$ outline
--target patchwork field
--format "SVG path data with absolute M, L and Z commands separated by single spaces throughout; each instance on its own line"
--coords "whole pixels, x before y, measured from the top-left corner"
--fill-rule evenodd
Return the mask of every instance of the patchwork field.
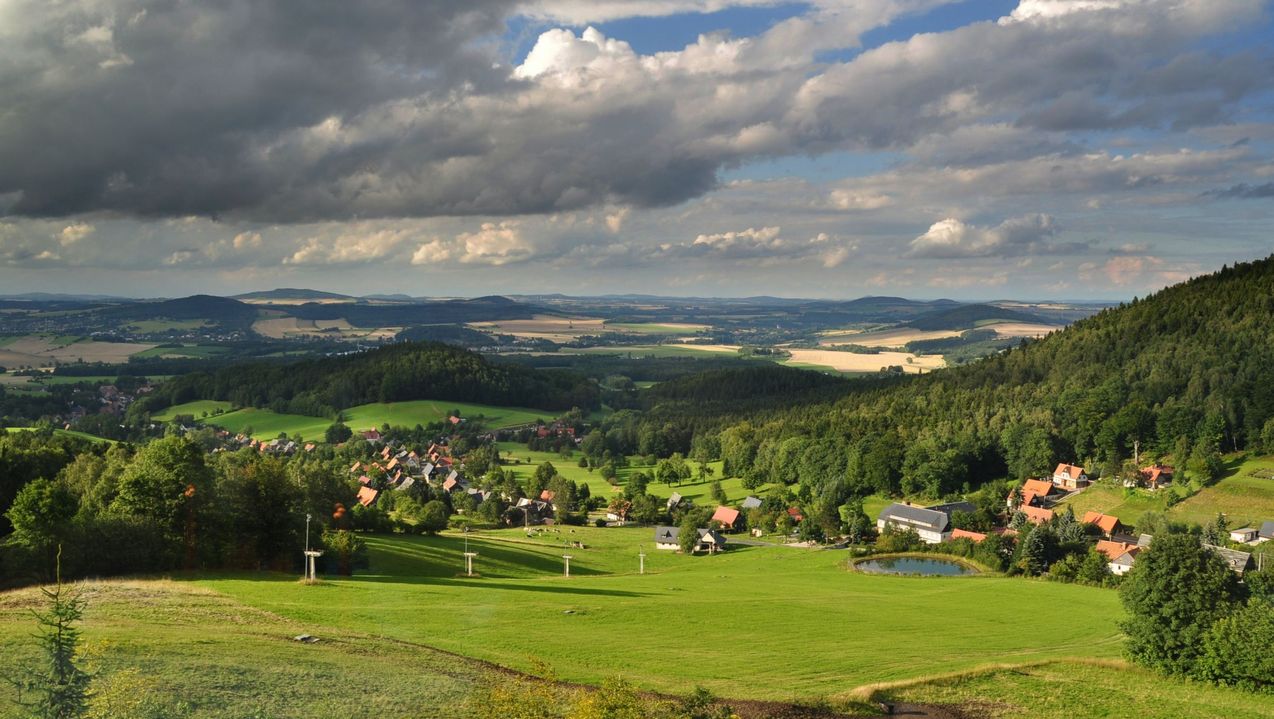
M 609 331 L 636 334 L 666 335 L 675 336 L 686 336 L 710 329 L 711 325 L 684 323 L 618 323 L 606 322 L 603 327 Z
M 799 349 L 789 349 L 791 356 L 789 362 L 795 364 L 824 366 L 838 371 L 860 373 L 877 371 L 886 366 L 902 366 L 905 373 L 920 373 L 945 366 L 945 360 L 938 355 L 920 356 L 905 352 L 881 352 L 877 354 L 864 354 L 831 350 Z
M 65 336 L 31 335 L 17 338 L 0 348 L 0 365 L 11 369 L 18 367 L 48 367 L 58 363 L 88 362 L 123 363 L 131 356 L 150 350 L 154 344 L 100 342 Z
M 994 321 L 976 324 L 980 328 L 994 329 L 999 337 L 1025 337 L 1038 338 L 1060 329 L 1061 326 L 1035 323 Z
M 411 426 L 441 421 L 454 410 L 459 410 L 462 417 L 482 420 L 486 427 L 497 428 L 532 423 L 539 419 L 550 420 L 559 413 L 525 408 L 502 407 L 434 400 L 420 400 L 392 403 L 373 403 L 343 410 L 346 424 L 356 431 L 377 427 L 387 423 L 393 426 Z M 231 411 L 228 402 L 199 401 L 170 407 L 154 416 L 158 421 L 168 421 L 178 415 L 191 414 L 195 418 L 237 433 L 250 428 L 252 436 L 258 439 L 271 439 L 282 433 L 290 436 L 299 435 L 306 440 L 323 440 L 326 429 L 332 424 L 332 419 L 290 414 L 283 414 L 264 409 L 246 408 Z M 212 413 L 219 410 L 225 413 L 204 418 L 204 412 Z
M 474 329 L 499 334 L 506 334 L 529 339 L 545 339 L 557 342 L 568 342 L 585 335 L 599 335 L 606 331 L 603 320 L 599 318 L 577 317 L 563 317 L 547 315 L 535 315 L 530 319 L 506 320 L 468 323 L 468 326 Z

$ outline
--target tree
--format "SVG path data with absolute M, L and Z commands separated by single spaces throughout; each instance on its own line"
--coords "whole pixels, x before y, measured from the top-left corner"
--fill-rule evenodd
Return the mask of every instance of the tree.
M 419 517 L 418 529 L 432 535 L 446 528 L 448 523 L 448 513 L 446 505 L 438 500 L 431 500 L 424 505 Z
M 325 433 L 325 441 L 330 444 L 339 444 L 344 442 L 351 438 L 353 434 L 352 430 L 342 422 L 338 421 L 329 426 Z
M 683 518 L 679 526 L 679 540 L 680 550 L 686 554 L 692 554 L 698 543 L 698 525 L 696 512 L 688 512 Z
M 728 498 L 720 481 L 715 479 L 710 486 L 710 491 L 713 498 L 718 504 L 723 505 L 728 502 Z
M 38 479 L 28 483 L 19 491 L 6 515 L 13 527 L 12 541 L 34 548 L 52 547 L 63 537 L 78 508 L 77 499 L 65 486 L 45 479 Z
M 1204 636 L 1195 674 L 1201 678 L 1254 691 L 1274 692 L 1274 632 L 1274 603 L 1256 601 L 1217 621 Z
M 1201 651 L 1201 641 L 1212 625 L 1233 605 L 1238 593 L 1236 576 L 1215 553 L 1204 548 L 1193 535 L 1167 534 L 1156 537 L 1154 542 L 1139 555 L 1137 562 L 1120 587 L 1120 597 L 1130 616 L 1122 625 L 1127 636 L 1126 651 L 1138 663 L 1173 674 L 1182 675 L 1190 673 Z
M 85 715 L 91 677 L 81 666 L 79 652 L 80 631 L 77 625 L 82 620 L 85 601 L 78 592 L 69 591 L 61 581 L 59 549 L 57 561 L 56 582 L 53 589 L 41 589 L 46 601 L 46 612 L 34 612 L 39 628 L 37 637 L 45 658 L 42 667 L 31 672 L 31 677 L 18 683 L 19 703 L 30 711 L 38 719 L 74 719 Z M 22 691 L 35 695 L 32 700 L 22 700 Z

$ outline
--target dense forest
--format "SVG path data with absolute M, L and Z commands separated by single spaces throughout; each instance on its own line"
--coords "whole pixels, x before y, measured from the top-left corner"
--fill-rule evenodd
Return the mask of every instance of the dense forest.
M 332 418 L 342 409 L 366 403 L 429 399 L 529 407 L 548 410 L 595 409 L 599 404 L 599 389 L 594 382 L 571 372 L 540 372 L 513 365 L 492 363 L 475 353 L 438 343 L 400 343 L 364 353 L 285 364 L 253 364 L 228 367 L 209 373 L 194 373 L 166 382 L 140 408 L 152 412 L 170 405 L 198 399 L 228 400 L 237 406 L 267 408 L 275 411 Z

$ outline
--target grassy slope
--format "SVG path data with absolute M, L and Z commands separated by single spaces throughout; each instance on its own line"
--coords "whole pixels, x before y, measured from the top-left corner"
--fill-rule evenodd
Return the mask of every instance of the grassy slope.
M 1166 493 L 1143 490 L 1127 491 L 1121 486 L 1100 482 L 1064 502 L 1071 505 L 1078 516 L 1089 510 L 1101 511 L 1119 517 L 1122 522 L 1134 523 L 1147 511 L 1166 511 L 1173 518 L 1200 524 L 1211 522 L 1219 511 L 1226 513 L 1230 526 L 1234 528 L 1267 520 L 1274 519 L 1274 478 L 1255 477 L 1253 473 L 1262 470 L 1274 470 L 1274 456 L 1247 460 L 1232 466 L 1230 473 L 1213 485 L 1169 508 Z
M 751 698 L 815 697 L 843 691 L 847 686 L 958 670 L 989 661 L 1030 661 L 1064 656 L 1111 657 L 1118 654 L 1117 599 L 1114 591 L 1005 578 L 926 579 L 870 576 L 843 570 L 844 553 L 773 547 L 740 547 L 717 557 L 685 557 L 651 549 L 651 529 L 567 529 L 529 541 L 520 530 L 487 531 L 471 539 L 484 579 L 451 579 L 459 568 L 460 538 L 372 540 L 374 573 L 330 582 L 320 601 L 290 579 L 226 578 L 203 582 L 246 603 L 291 618 L 431 644 L 517 668 L 530 669 L 533 657 L 545 657 L 562 678 L 593 683 L 618 673 L 648 688 L 679 692 L 692 678 L 720 695 Z M 1023 607 L 1083 607 L 1066 614 L 1066 621 L 1034 623 L 1028 632 L 1013 629 Z M 573 549 L 572 580 L 560 578 L 561 541 L 580 538 L 590 549 Z M 670 651 L 702 658 L 689 673 L 683 661 L 669 661 Z M 648 550 L 646 577 L 635 574 L 638 546 Z
M 1196 719 L 1215 719 L 1219 717 L 1274 717 L 1274 704 L 1268 697 L 1170 678 L 1120 662 L 1051 662 L 1034 666 L 1005 668 L 916 683 L 905 687 L 884 690 L 882 694 L 901 701 L 943 703 L 977 703 L 987 715 L 999 719 L 1081 718 Z
M 583 482 L 588 484 L 590 492 L 593 496 L 609 497 L 613 495 L 612 487 L 595 470 L 591 472 L 578 466 L 580 454 L 576 453 L 570 458 L 564 458 L 555 453 L 530 451 L 521 443 L 503 442 L 498 444 L 504 464 L 502 469 L 511 470 L 521 480 L 527 480 L 539 465 L 547 461 L 552 463 L 559 474 L 576 483 Z M 653 481 L 647 486 L 648 492 L 656 496 L 667 497 L 676 492 L 701 504 L 711 504 L 711 480 L 704 482 L 696 482 L 692 480 L 679 485 L 667 485 Z M 731 503 L 739 503 L 745 496 L 765 490 L 745 490 L 739 478 L 727 478 L 720 481 Z M 617 470 L 617 481 L 620 488 L 633 473 L 640 471 L 653 474 L 654 466 L 642 464 L 639 458 L 633 458 L 633 465 Z M 722 472 L 722 462 L 708 463 L 714 472 L 713 479 L 719 479 Z M 698 463 L 687 459 L 692 471 L 697 471 Z
M 338 630 L 273 615 L 187 582 L 158 581 L 101 582 L 85 585 L 88 606 L 83 624 L 84 637 L 97 677 L 94 688 L 136 699 L 150 695 L 167 706 L 160 716 L 181 716 L 174 705 L 178 701 L 189 702 L 192 716 L 220 719 L 357 716 L 401 717 L 408 716 L 465 717 L 465 705 L 476 688 L 492 680 L 491 672 L 473 663 L 410 644 L 383 641 L 358 630 Z M 0 675 L 16 677 L 37 658 L 30 609 L 40 606 L 36 588 L 0 594 L 0 644 L 7 648 L 0 657 Z M 11 704 L 12 687 L 0 681 L 0 719 L 27 717 Z M 322 641 L 309 645 L 288 641 L 302 632 L 321 637 Z M 120 670 L 140 672 L 130 681 Z M 413 708 L 430 707 L 426 714 L 412 714 Z M 321 586 L 308 589 L 317 595 L 326 589 Z
M 93 442 L 111 444 L 115 444 L 116 440 L 109 439 L 83 432 L 58 428 L 53 429 L 54 434 L 88 440 Z M 12 432 L 37 431 L 35 427 L 11 427 L 6 430 Z
M 551 420 L 557 413 L 523 408 L 500 407 L 447 401 L 420 400 L 385 404 L 379 403 L 357 406 L 344 411 L 348 425 L 357 431 L 384 424 L 412 426 L 443 420 L 453 409 L 459 409 L 464 417 L 475 419 L 483 417 L 484 426 L 496 428 L 533 422 L 537 419 Z M 242 431 L 246 427 L 252 427 L 254 437 L 262 439 L 274 438 L 281 432 L 289 435 L 300 434 L 305 440 L 322 440 L 326 429 L 332 422 L 328 419 L 308 416 L 276 413 L 269 410 L 245 408 L 210 417 L 206 421 L 234 432 Z M 202 417 L 202 413 L 229 409 L 229 402 L 197 401 L 171 407 L 154 416 L 157 420 L 166 421 L 179 414 L 194 414 L 197 420 Z

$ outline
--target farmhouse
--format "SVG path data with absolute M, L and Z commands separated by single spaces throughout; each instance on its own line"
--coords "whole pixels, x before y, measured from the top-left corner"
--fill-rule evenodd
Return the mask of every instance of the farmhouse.
M 712 516 L 711 521 L 720 523 L 722 529 L 735 530 L 741 516 L 739 510 L 725 506 L 719 506 Z
M 357 497 L 360 504 L 365 507 L 369 507 L 376 502 L 379 492 L 371 487 L 363 486 L 358 489 Z
M 658 526 L 655 531 L 655 544 L 657 549 L 674 550 L 679 549 L 679 528 L 671 526 Z
M 1053 484 L 1069 489 L 1075 489 L 1087 486 L 1089 482 L 1089 478 L 1084 469 L 1080 467 L 1073 465 L 1062 463 L 1056 467 L 1052 478 Z
M 1123 527 L 1118 518 L 1110 515 L 1106 515 L 1095 511 L 1088 511 L 1083 516 L 1082 523 L 1087 524 L 1092 524 L 1098 527 L 1107 538 L 1111 538 L 1115 534 L 1123 529 Z
M 888 527 L 900 530 L 914 530 L 925 543 L 935 544 L 941 543 L 950 537 L 948 514 L 935 509 L 918 507 L 907 504 L 895 503 L 885 508 L 878 517 L 877 524 L 878 530 L 883 531 Z
M 1099 540 L 1096 544 L 1095 549 L 1106 556 L 1112 562 L 1122 555 L 1134 549 L 1138 549 L 1137 545 L 1118 541 L 1104 540 Z

